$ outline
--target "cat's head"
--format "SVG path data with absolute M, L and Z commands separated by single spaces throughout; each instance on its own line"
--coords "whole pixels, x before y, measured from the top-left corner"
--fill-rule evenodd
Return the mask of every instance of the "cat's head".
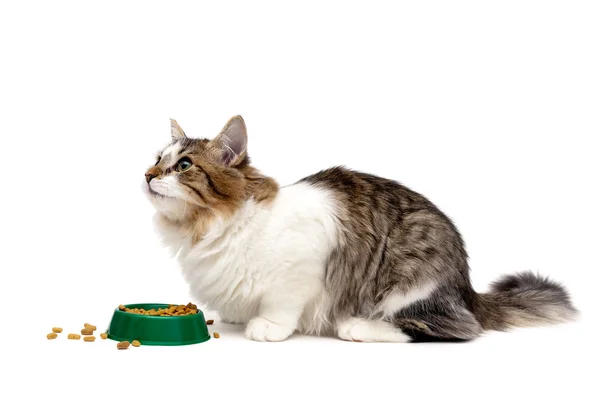
M 171 143 L 157 154 L 156 164 L 147 170 L 145 176 L 144 191 L 156 209 L 167 217 L 173 220 L 183 220 L 199 212 L 208 211 L 215 213 L 233 211 L 247 199 L 249 190 L 255 170 L 251 167 L 247 151 L 247 135 L 245 123 L 241 116 L 235 116 L 229 120 L 220 133 L 213 140 L 188 138 L 176 120 L 171 120 Z

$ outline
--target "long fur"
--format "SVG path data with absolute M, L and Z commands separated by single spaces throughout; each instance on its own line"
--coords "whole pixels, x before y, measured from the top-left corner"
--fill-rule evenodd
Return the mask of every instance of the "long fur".
M 395 181 L 339 167 L 329 169 L 307 177 L 292 185 L 283 187 L 251 166 L 246 147 L 247 141 L 245 122 L 239 116 L 231 119 L 213 140 L 188 138 L 176 122 L 172 122 L 172 143 L 162 152 L 156 164 L 147 171 L 144 189 L 157 210 L 156 225 L 164 241 L 176 253 L 192 293 L 197 300 L 218 311 L 224 321 L 246 324 L 247 338 L 263 341 L 282 341 L 295 332 L 318 335 L 336 335 L 345 341 L 471 340 L 487 329 L 505 330 L 514 326 L 527 326 L 570 321 L 578 314 L 562 285 L 528 272 L 504 277 L 492 285 L 490 292 L 478 295 L 471 286 L 466 251 L 461 235 L 451 220 L 426 198 Z M 183 172 L 176 170 L 182 158 L 193 161 L 193 167 Z

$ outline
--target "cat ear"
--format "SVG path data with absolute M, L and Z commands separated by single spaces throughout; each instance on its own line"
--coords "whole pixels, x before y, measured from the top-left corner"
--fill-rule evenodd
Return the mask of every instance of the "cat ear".
M 227 166 L 233 166 L 238 164 L 245 159 L 247 148 L 247 132 L 245 123 L 242 117 L 238 115 L 230 119 L 219 134 L 213 141 L 218 149 L 220 150 L 220 161 Z
M 175 141 L 182 138 L 186 138 L 186 136 L 184 132 L 175 119 L 170 119 L 171 125 L 171 136 L 173 141 Z

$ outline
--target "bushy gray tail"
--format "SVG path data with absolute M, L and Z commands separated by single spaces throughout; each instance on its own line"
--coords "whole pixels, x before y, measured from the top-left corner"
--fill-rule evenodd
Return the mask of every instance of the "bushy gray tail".
M 490 292 L 479 295 L 478 307 L 476 307 L 476 316 L 485 330 L 505 330 L 511 327 L 522 327 L 560 323 L 574 320 L 577 316 L 578 312 L 571 302 L 569 294 L 561 284 L 554 282 L 547 278 L 528 272 L 524 272 L 511 275 L 507 275 L 492 284 Z

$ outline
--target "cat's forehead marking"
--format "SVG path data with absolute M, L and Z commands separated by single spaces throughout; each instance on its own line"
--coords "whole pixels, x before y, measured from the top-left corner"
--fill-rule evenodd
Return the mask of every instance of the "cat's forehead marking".
M 161 158 L 165 160 L 167 162 L 176 159 L 178 154 L 182 148 L 181 144 L 179 142 L 175 142 L 164 149 L 161 155 Z

